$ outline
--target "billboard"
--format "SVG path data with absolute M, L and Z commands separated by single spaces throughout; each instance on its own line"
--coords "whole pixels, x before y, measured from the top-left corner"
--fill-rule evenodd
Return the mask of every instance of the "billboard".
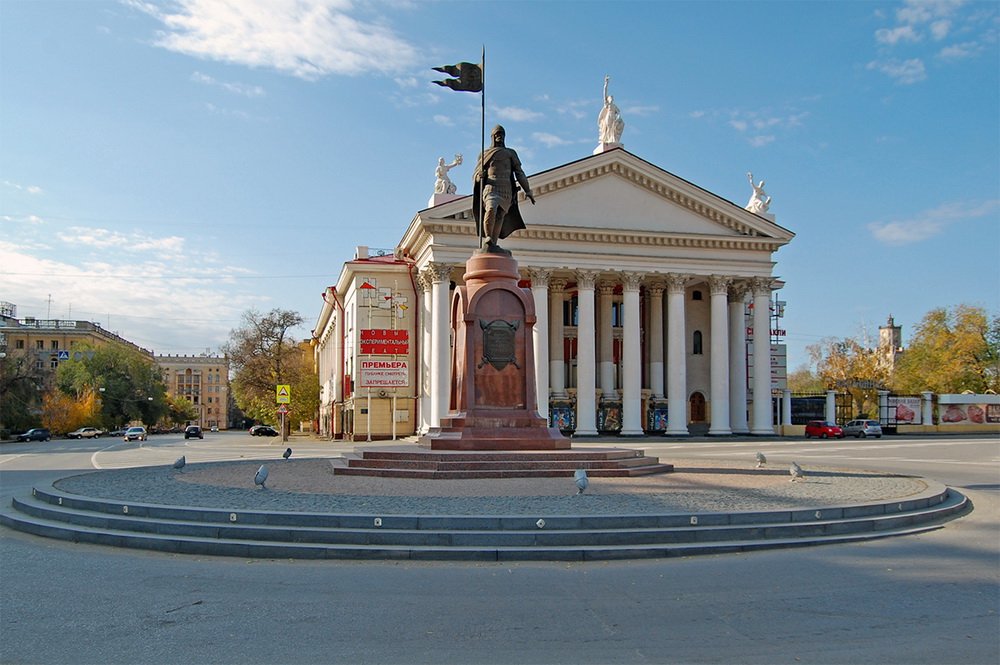
M 409 376 L 408 361 L 402 360 L 360 360 L 359 387 L 366 388 L 396 388 L 409 386 Z

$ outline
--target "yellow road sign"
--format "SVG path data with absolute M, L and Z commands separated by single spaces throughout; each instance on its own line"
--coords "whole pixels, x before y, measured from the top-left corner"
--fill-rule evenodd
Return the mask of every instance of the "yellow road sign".
M 290 385 L 277 385 L 276 390 L 276 403 L 281 404 L 289 404 L 291 400 L 290 399 Z

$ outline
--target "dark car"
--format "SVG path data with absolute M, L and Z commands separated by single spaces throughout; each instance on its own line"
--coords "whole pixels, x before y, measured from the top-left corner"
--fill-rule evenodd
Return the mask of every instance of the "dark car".
M 844 433 L 841 428 L 834 423 L 829 421 L 814 420 L 807 423 L 805 427 L 805 436 L 807 439 L 813 436 L 823 439 L 831 437 L 844 438 Z
M 187 439 L 192 438 L 196 438 L 203 439 L 204 435 L 202 429 L 198 426 L 193 425 L 185 428 L 184 433 L 184 438 Z
M 250 428 L 249 432 L 251 436 L 278 436 L 278 431 L 273 427 L 266 425 L 256 425 Z
M 32 441 L 49 441 L 51 438 L 51 431 L 47 428 L 35 428 L 16 436 L 17 441 L 21 442 Z

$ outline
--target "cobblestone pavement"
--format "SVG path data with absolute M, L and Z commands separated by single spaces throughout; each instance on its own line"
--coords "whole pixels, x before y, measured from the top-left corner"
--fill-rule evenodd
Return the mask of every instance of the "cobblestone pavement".
M 752 463 L 698 459 L 671 459 L 675 472 L 634 478 L 592 478 L 585 494 L 579 495 L 572 478 L 527 478 L 462 480 L 422 480 L 334 475 L 333 468 L 341 459 L 268 460 L 269 475 L 266 490 L 255 486 L 253 479 L 261 460 L 190 465 L 181 473 L 168 466 L 125 468 L 71 476 L 54 483 L 57 488 L 71 493 L 129 502 L 239 509 L 315 512 L 349 514 L 448 515 L 616 515 L 765 511 L 862 504 L 913 496 L 939 485 L 933 481 L 913 477 L 842 468 L 804 466 L 806 480 L 791 482 L 787 466 L 773 464 L 757 470 Z

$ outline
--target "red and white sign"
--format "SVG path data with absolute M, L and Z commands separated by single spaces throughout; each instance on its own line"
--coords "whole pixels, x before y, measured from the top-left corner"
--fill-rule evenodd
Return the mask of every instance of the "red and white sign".
M 361 329 L 361 353 L 385 355 L 396 354 L 407 354 L 409 350 L 409 331 L 404 329 L 400 330 L 382 329 Z
M 388 388 L 409 387 L 409 378 L 408 361 L 402 360 L 360 360 L 360 374 L 359 387 Z

